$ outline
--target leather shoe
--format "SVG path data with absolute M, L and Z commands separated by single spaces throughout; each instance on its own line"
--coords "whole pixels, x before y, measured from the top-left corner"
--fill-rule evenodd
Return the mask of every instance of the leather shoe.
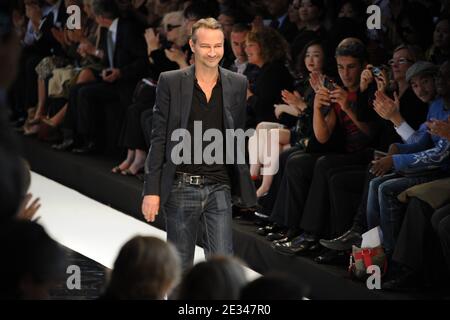
M 267 233 L 266 239 L 269 241 L 274 241 L 282 239 L 286 237 L 286 232 L 281 231 L 279 232 L 272 232 L 268 234 Z
M 58 144 L 51 145 L 54 150 L 61 151 L 67 151 L 73 148 L 74 144 L 74 140 L 72 139 L 65 139 L 62 143 Z
M 267 225 L 268 226 L 258 228 L 256 232 L 258 232 L 256 233 L 263 236 L 267 236 L 269 233 L 273 233 L 281 231 L 283 228 L 275 223 Z
M 303 240 L 299 242 L 298 237 L 290 241 L 275 245 L 275 250 L 280 253 L 288 255 L 309 255 L 315 252 L 321 248 L 321 247 L 318 241 L 311 241 L 303 239 Z
M 354 244 L 355 245 L 360 246 L 362 239 L 362 237 L 360 233 L 355 231 L 351 229 L 339 237 L 331 240 L 320 239 L 320 244 L 326 248 L 333 250 L 341 251 L 350 250 Z
M 72 151 L 73 153 L 78 154 L 86 154 L 94 152 L 96 150 L 96 146 L 94 142 L 89 142 L 77 148 L 74 148 Z
M 348 262 L 348 256 L 345 251 L 339 251 L 327 249 L 324 249 L 319 256 L 315 257 L 314 261 L 319 264 L 331 264 L 346 265 Z

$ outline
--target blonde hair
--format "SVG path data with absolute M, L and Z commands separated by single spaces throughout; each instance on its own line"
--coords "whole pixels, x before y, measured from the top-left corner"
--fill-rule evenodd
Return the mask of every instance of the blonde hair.
M 186 43 L 188 39 L 188 35 L 186 34 L 185 29 L 183 26 L 184 21 L 183 12 L 181 11 L 173 11 L 164 15 L 163 19 L 162 20 L 161 25 L 164 29 L 166 33 L 167 32 L 166 25 L 171 22 L 172 23 L 176 25 L 180 25 L 180 26 L 177 30 L 177 35 L 176 44 L 181 47 L 182 46 Z
M 197 30 L 201 28 L 203 28 L 213 30 L 221 30 L 223 34 L 224 32 L 222 25 L 215 19 L 213 18 L 207 18 L 205 19 L 201 19 L 194 24 L 192 28 L 192 41 L 195 43 L 197 40 Z

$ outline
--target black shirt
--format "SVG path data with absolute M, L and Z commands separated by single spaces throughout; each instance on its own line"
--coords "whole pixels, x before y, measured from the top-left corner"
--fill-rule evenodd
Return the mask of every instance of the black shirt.
M 223 139 L 225 139 L 223 120 L 223 95 L 221 81 L 219 77 L 208 102 L 205 94 L 195 78 L 194 84 L 192 102 L 187 128 L 191 137 L 191 159 L 190 163 L 185 163 L 178 165 L 175 171 L 204 176 L 213 181 L 222 184 L 230 184 L 230 180 L 225 162 L 225 141 L 223 140 L 220 146 L 223 155 L 218 159 L 219 163 L 206 164 L 203 155 L 205 148 L 214 142 L 215 137 L 210 141 L 203 141 L 203 134 L 209 129 L 216 129 L 220 131 Z M 201 137 L 194 136 L 194 122 L 201 121 Z M 201 148 L 195 148 L 195 139 L 202 139 Z M 201 164 L 194 164 L 195 159 L 194 155 L 201 156 Z M 215 157 L 215 151 L 207 153 Z

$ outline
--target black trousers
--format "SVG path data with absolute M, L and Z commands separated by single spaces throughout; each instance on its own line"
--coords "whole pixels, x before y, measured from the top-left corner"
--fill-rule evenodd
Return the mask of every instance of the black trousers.
M 13 111 L 16 116 L 27 116 L 27 109 L 36 106 L 38 101 L 37 84 L 37 74 L 35 70 L 36 67 L 45 56 L 31 51 L 32 50 L 24 50 L 22 54 L 15 83 L 13 87 L 14 91 L 14 107 Z
M 332 175 L 339 172 L 348 170 L 348 166 L 365 165 L 372 159 L 373 151 L 364 151 L 348 154 L 330 154 L 320 157 L 315 164 L 313 177 L 301 219 L 300 228 L 309 233 L 319 236 L 330 236 L 330 203 L 329 180 Z M 350 180 L 346 183 L 355 183 Z
M 292 230 L 298 229 L 300 224 L 305 203 L 308 195 L 309 189 L 313 176 L 314 167 L 317 160 L 322 154 L 312 154 L 301 151 L 292 153 L 288 158 L 276 200 L 273 207 L 270 219 L 280 225 L 287 227 Z
M 79 84 L 76 84 L 70 88 L 68 103 L 67 109 L 62 128 L 63 128 L 64 136 L 66 138 L 72 138 L 76 137 L 77 130 L 78 124 L 78 109 L 79 101 L 78 103 L 79 96 L 79 92 L 82 88 L 87 87 L 93 85 L 93 83 L 83 83 Z
M 258 200 L 259 205 L 261 205 L 262 209 L 262 213 L 270 216 L 277 198 L 279 191 L 281 187 L 286 165 L 288 160 L 291 155 L 297 152 L 302 152 L 302 147 L 298 146 L 294 146 L 282 152 L 279 157 L 279 168 L 278 172 L 274 175 L 272 183 L 267 194 Z
M 450 204 L 448 204 L 443 207 L 435 211 L 432 217 L 431 222 L 434 229 L 438 234 L 441 243 L 442 249 L 445 259 L 449 273 L 450 273 Z
M 152 111 L 155 101 L 156 88 L 151 86 L 147 86 L 141 90 L 140 94 L 136 97 L 136 101 L 127 108 L 126 115 L 122 128 L 119 140 L 119 146 L 128 149 L 134 149 L 144 150 L 148 149 L 149 145 L 146 140 L 144 130 L 150 130 L 151 134 L 151 128 L 144 128 L 142 121 L 142 115 L 145 111 L 150 110 L 151 114 L 147 114 L 144 124 L 148 120 L 148 116 L 152 117 Z
M 447 274 L 444 259 L 442 252 L 446 252 L 447 259 L 449 256 L 449 228 L 450 207 L 447 208 L 446 214 L 442 214 L 439 210 L 435 212 L 427 203 L 413 197 L 409 202 L 401 228 L 398 237 L 393 255 L 393 260 L 407 266 L 414 271 L 422 275 L 425 283 L 433 283 L 437 284 L 442 281 L 443 276 Z M 437 234 L 431 225 L 434 220 L 438 231 L 443 231 L 443 247 L 441 248 Z
M 364 186 L 365 178 L 366 166 L 349 166 L 329 172 L 329 192 L 331 209 L 330 210 L 330 223 L 329 227 L 330 231 L 330 237 L 335 237 L 339 236 L 349 229 L 352 224 L 360 203 L 363 184 Z

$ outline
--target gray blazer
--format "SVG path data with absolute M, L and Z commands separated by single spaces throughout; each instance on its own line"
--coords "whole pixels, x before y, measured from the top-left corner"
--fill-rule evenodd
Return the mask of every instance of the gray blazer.
M 193 65 L 185 69 L 160 73 L 156 94 L 156 100 L 153 112 L 151 144 L 145 167 L 144 195 L 157 195 L 161 197 L 160 203 L 161 207 L 167 202 L 175 176 L 176 167 L 171 158 L 172 149 L 180 142 L 171 140 L 172 132 L 180 127 L 186 130 L 190 113 L 194 85 L 195 69 Z M 223 116 L 225 129 L 244 129 L 246 112 L 247 79 L 243 76 L 219 67 L 223 94 Z M 238 153 L 243 157 L 244 148 L 238 149 L 234 152 L 235 161 L 230 170 L 231 176 L 233 203 L 240 207 L 252 207 L 256 205 L 256 194 L 254 185 L 250 177 L 248 166 L 244 164 L 237 164 L 236 160 Z

